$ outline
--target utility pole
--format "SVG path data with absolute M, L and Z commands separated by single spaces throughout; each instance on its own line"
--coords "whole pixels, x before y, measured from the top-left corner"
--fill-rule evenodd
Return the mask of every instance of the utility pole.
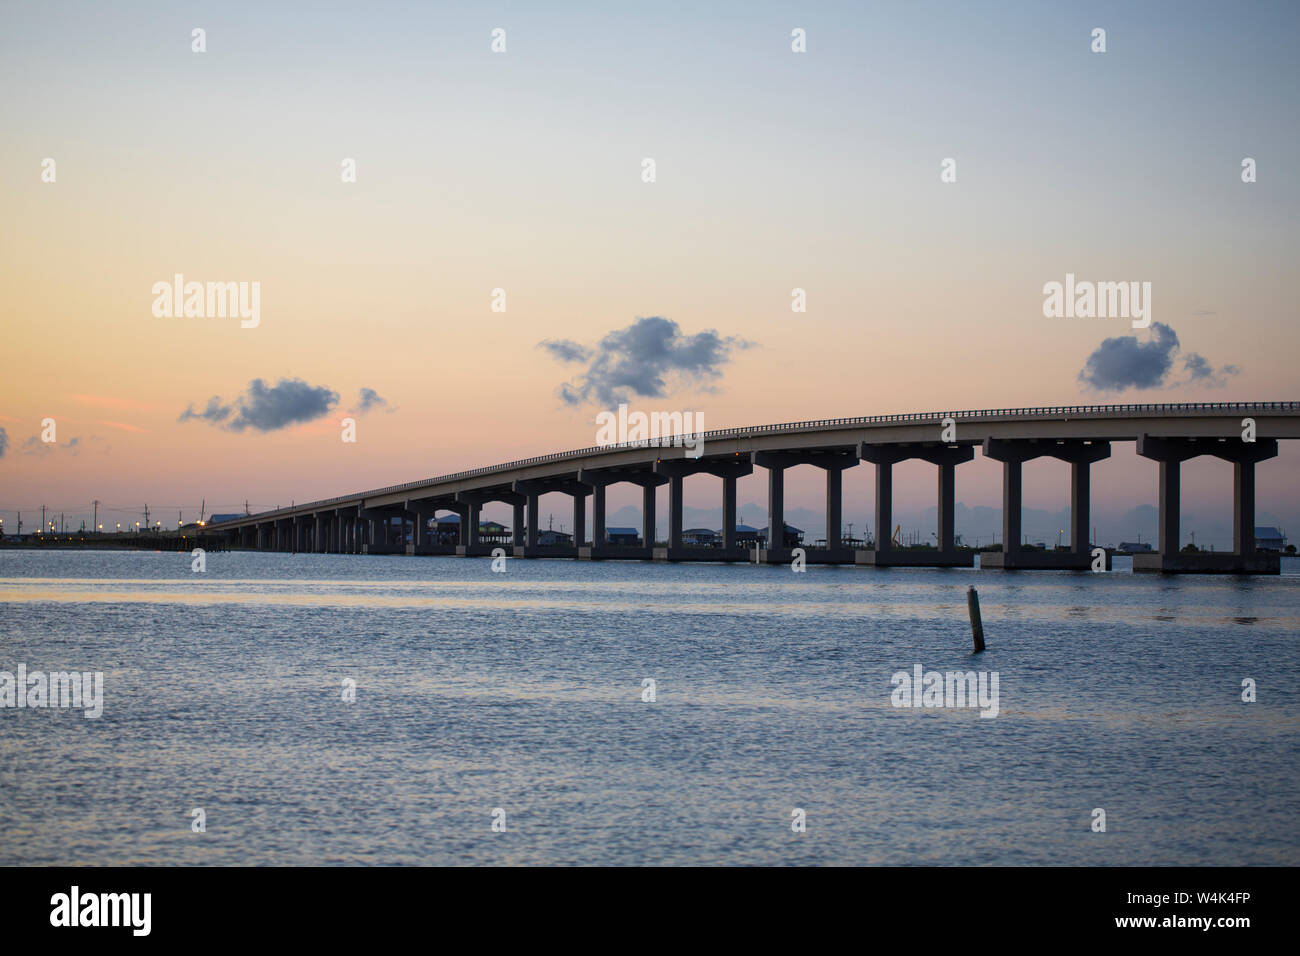
M 92 525 L 92 532 L 94 532 L 98 527 L 97 515 L 98 507 L 100 503 L 98 499 L 95 499 L 93 503 L 94 507 L 94 519 Z
M 144 524 L 147 532 L 150 526 L 149 519 L 149 510 L 147 502 L 144 507 Z
M 245 506 L 246 512 L 246 516 L 252 515 L 251 514 L 248 501 L 246 498 Z
M 40 528 L 42 534 L 46 531 L 46 506 L 42 504 L 41 509 L 42 515 Z

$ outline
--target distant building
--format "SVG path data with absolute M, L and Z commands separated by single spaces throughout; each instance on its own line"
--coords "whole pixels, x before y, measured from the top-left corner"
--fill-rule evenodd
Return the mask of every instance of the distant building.
M 750 548 L 756 545 L 761 545 L 765 539 L 764 534 L 756 528 L 743 524 L 737 524 L 735 530 L 735 540 L 736 546 Z
M 796 547 L 801 545 L 804 532 L 786 523 L 784 525 L 784 543 L 779 547 Z M 765 527 L 759 531 L 760 538 L 765 542 L 769 539 L 768 528 Z
M 708 547 L 717 547 L 721 545 L 721 533 L 710 529 L 700 528 L 685 529 L 682 533 L 683 544 L 687 546 Z
M 610 545 L 629 546 L 635 546 L 639 544 L 640 536 L 637 528 L 627 527 L 606 527 L 606 540 Z
M 434 543 L 452 545 L 459 544 L 460 528 L 460 516 L 454 513 L 427 520 L 427 529 Z M 479 543 L 511 543 L 512 537 L 510 529 L 499 522 L 481 519 L 479 523 Z
M 1281 551 L 1286 547 L 1286 536 L 1277 527 L 1254 527 L 1254 533 L 1256 550 Z
M 431 519 L 427 523 L 428 530 L 433 544 L 446 545 L 454 545 L 459 543 L 460 523 L 459 514 L 450 514 Z
M 572 545 L 572 535 L 568 533 L 551 529 L 541 529 L 538 533 L 538 545 L 558 545 L 565 546 Z
M 1118 551 L 1132 553 L 1148 553 L 1152 552 L 1152 547 L 1150 543 L 1138 542 L 1120 542 Z

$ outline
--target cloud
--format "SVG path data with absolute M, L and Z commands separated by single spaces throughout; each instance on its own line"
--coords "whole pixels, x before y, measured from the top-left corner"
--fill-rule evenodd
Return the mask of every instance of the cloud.
M 6 429 L 0 426 L 0 458 L 3 458 L 9 446 L 9 440 Z
M 21 446 L 24 454 L 47 454 L 60 449 L 66 450 L 75 455 L 81 444 L 81 437 L 74 437 L 63 443 L 43 441 L 40 437 L 34 435 L 25 440 Z
M 203 411 L 195 412 L 192 404 L 180 415 L 178 422 L 193 419 L 203 420 L 231 431 L 243 431 L 249 428 L 267 432 L 314 420 L 328 414 L 339 400 L 339 394 L 324 386 L 312 386 L 299 379 L 281 379 L 276 385 L 268 387 L 261 378 L 251 380 L 247 390 L 230 404 L 224 404 L 218 396 L 211 397 Z
M 1180 345 L 1176 332 L 1166 324 L 1153 322 L 1150 328 L 1150 338 L 1143 343 L 1135 335 L 1106 338 L 1089 357 L 1078 379 L 1087 386 L 1104 391 L 1122 391 L 1129 388 L 1147 389 L 1176 384 L 1186 384 L 1216 387 L 1223 385 L 1225 376 L 1238 374 L 1239 369 L 1232 365 L 1225 365 L 1216 373 L 1208 360 L 1198 353 L 1187 353 L 1183 358 L 1183 369 L 1190 374 L 1186 382 L 1168 382 Z
M 232 414 L 233 410 L 231 406 L 222 404 L 218 396 L 213 396 L 208 401 L 206 408 L 201 412 L 195 412 L 191 403 L 179 417 L 177 421 L 182 422 L 192 419 L 204 420 L 215 424 L 224 421 Z
M 540 347 L 547 349 L 558 360 L 564 362 L 578 362 L 587 361 L 592 355 L 591 350 L 570 340 L 547 340 L 539 343 Z
M 364 414 L 374 408 L 382 407 L 386 407 L 388 404 L 387 400 L 382 397 L 374 390 L 369 388 L 364 387 L 359 390 L 359 399 L 357 409 L 357 414 Z
M 720 367 L 728 361 L 733 350 L 747 348 L 752 344 L 736 337 L 723 337 L 713 330 L 705 330 L 693 335 L 684 335 L 676 322 L 656 316 L 638 318 L 630 326 L 607 333 L 593 350 L 568 340 L 548 340 L 538 344 L 558 359 L 567 362 L 587 362 L 587 367 L 575 380 L 561 384 L 558 391 L 563 402 L 574 406 L 592 401 L 608 407 L 627 401 L 627 396 L 660 397 L 666 394 L 671 379 L 706 385 L 721 376 Z
M 1216 373 L 1211 363 L 1201 355 L 1197 353 L 1189 353 L 1184 359 L 1184 368 L 1190 375 L 1189 384 L 1197 384 L 1216 388 L 1226 386 L 1226 377 L 1240 373 L 1236 365 L 1225 365 Z

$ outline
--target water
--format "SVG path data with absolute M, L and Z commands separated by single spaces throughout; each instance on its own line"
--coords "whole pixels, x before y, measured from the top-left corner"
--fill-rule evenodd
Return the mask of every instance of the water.
M 185 554 L 0 550 L 0 669 L 103 670 L 105 706 L 97 721 L 70 710 L 0 709 L 0 864 L 1299 864 L 1300 563 L 1286 558 L 1281 578 L 1146 576 L 994 571 L 768 567 L 510 560 L 506 574 L 491 574 L 489 559 L 214 553 L 198 575 Z M 998 671 L 1001 713 L 892 707 L 891 675 L 919 663 L 929 669 Z M 989 650 L 972 658 L 964 591 L 979 588 Z M 1258 703 L 1240 701 L 1244 677 L 1258 681 Z M 1106 810 L 1107 833 L 1090 832 L 1093 808 Z M 793 808 L 806 810 L 807 833 L 791 832 Z M 192 809 L 205 810 L 207 833 L 191 833 Z M 657 702 L 641 701 L 643 678 L 656 680 Z M 506 810 L 506 833 L 491 831 L 493 808 Z M 342 701 L 343 679 L 356 680 L 356 703 Z

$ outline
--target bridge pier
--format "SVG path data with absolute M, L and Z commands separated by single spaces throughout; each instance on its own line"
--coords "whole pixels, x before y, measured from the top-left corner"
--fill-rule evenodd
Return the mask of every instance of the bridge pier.
M 391 554 L 405 552 L 406 548 L 398 546 L 392 523 L 393 517 L 406 517 L 405 508 L 401 505 L 391 505 L 377 508 L 361 506 L 356 509 L 356 520 L 362 528 L 360 535 L 365 541 L 361 553 L 372 554 Z
M 875 548 L 855 552 L 855 562 L 860 565 L 922 567 L 972 567 L 974 561 L 973 552 L 955 547 L 955 466 L 973 459 L 974 451 L 971 446 L 923 445 L 875 445 L 864 442 L 858 446 L 858 457 L 876 464 L 875 511 Z M 920 458 L 938 467 L 936 548 L 915 550 L 895 548 L 892 541 L 892 468 L 895 463 Z
M 986 438 L 983 445 L 983 455 L 1003 463 L 1003 550 L 980 552 L 980 568 L 1059 570 L 1092 570 L 1093 562 L 1090 547 L 1090 464 L 1110 457 L 1111 450 L 1109 441 L 1035 441 Z M 1071 538 L 1069 551 L 1027 551 L 1022 544 L 1023 463 L 1041 457 L 1051 457 L 1071 464 Z M 1111 570 L 1111 556 L 1107 553 L 1103 557 L 1104 569 Z
M 1134 572 L 1248 574 L 1280 574 L 1280 555 L 1258 552 L 1254 545 L 1255 493 L 1255 464 L 1278 455 L 1276 439 L 1258 439 L 1254 442 L 1244 442 L 1239 439 L 1192 438 L 1158 438 L 1143 434 L 1137 441 L 1137 455 L 1159 462 L 1159 524 L 1157 553 L 1133 555 Z M 1234 470 L 1234 553 L 1181 552 L 1180 547 L 1181 462 L 1207 454 L 1231 462 Z
M 578 545 L 578 558 L 585 560 L 620 558 L 625 559 L 650 559 L 654 554 L 651 546 L 612 546 L 607 539 L 607 487 L 624 482 L 640 485 L 643 490 L 643 541 L 650 540 L 653 544 L 655 512 L 655 489 L 669 479 L 654 474 L 643 465 L 638 468 L 579 469 L 576 479 L 592 496 L 592 531 L 591 544 Z M 584 526 L 585 531 L 585 507 L 584 503 Z M 650 530 L 647 539 L 647 526 Z
M 653 559 L 663 561 L 695 560 L 700 561 L 748 561 L 748 552 L 734 547 L 735 482 L 739 478 L 752 473 L 753 465 L 750 460 L 736 455 L 728 458 L 712 459 L 681 458 L 656 460 L 651 467 L 651 475 L 660 482 L 667 481 L 669 485 L 669 531 L 667 547 L 655 547 L 652 552 Z M 684 544 L 684 478 L 697 474 L 708 474 L 720 478 L 723 483 L 724 542 L 722 548 L 689 547 Z M 727 547 L 727 490 L 730 489 L 731 511 L 732 547 Z M 653 488 L 647 485 L 647 491 L 652 492 Z
M 824 448 L 787 452 L 751 452 L 751 462 L 768 470 L 768 536 L 765 548 L 759 550 L 758 559 L 760 563 L 789 563 L 794 553 L 785 537 L 784 502 L 784 470 L 797 465 L 810 464 L 826 470 L 826 507 L 827 545 L 826 549 L 804 548 L 808 561 L 820 563 L 853 563 L 854 554 L 841 546 L 842 470 L 858 466 L 859 458 L 856 448 Z
M 544 479 L 515 480 L 510 488 L 515 494 L 525 496 L 527 512 L 525 542 L 523 546 L 514 546 L 515 557 L 579 557 L 580 551 L 577 542 L 580 535 L 585 534 L 585 497 L 591 490 L 575 477 L 562 475 Z M 570 546 L 558 545 L 541 546 L 538 541 L 539 531 L 539 498 L 542 493 L 558 492 L 568 494 L 574 498 L 574 544 Z

